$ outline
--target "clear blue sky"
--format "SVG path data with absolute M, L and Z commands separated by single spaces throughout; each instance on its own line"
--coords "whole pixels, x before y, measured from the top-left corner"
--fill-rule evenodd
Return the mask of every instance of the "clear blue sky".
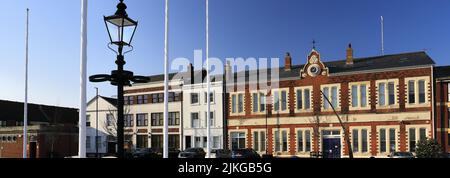
M 229 57 L 283 57 L 286 52 L 291 52 L 295 64 L 304 63 L 314 38 L 317 42 L 317 47 L 325 61 L 344 59 L 347 43 L 352 42 L 356 57 L 380 55 L 380 15 L 385 17 L 385 46 L 386 54 L 425 50 L 440 65 L 450 65 L 450 1 L 442 0 L 374 0 L 370 1 L 352 0 L 224 0 L 210 0 L 210 20 L 211 56 L 222 58 Z M 78 107 L 79 101 L 80 4 L 80 0 L 2 0 L 2 10 L 0 14 L 3 23 L 0 32 L 4 40 L 0 45 L 2 56 L 0 70 L 2 84 L 0 90 L 0 99 L 23 101 L 24 85 L 25 25 L 25 10 L 28 6 L 31 10 L 30 45 L 30 74 L 29 93 L 31 102 L 63 106 Z M 126 69 L 130 69 L 141 75 L 159 74 L 163 72 L 164 0 L 125 0 L 130 17 L 139 20 L 140 24 L 134 42 L 135 50 L 126 56 Z M 205 0 L 171 0 L 170 39 L 170 58 L 182 57 L 193 58 L 193 49 L 204 49 Z M 114 14 L 118 0 L 89 0 L 88 47 L 88 75 L 106 73 L 115 68 L 115 55 L 105 47 L 108 40 L 102 16 Z M 95 86 L 100 87 L 100 94 L 107 96 L 115 95 L 115 88 L 106 83 L 101 85 L 88 83 L 88 100 L 95 95 Z

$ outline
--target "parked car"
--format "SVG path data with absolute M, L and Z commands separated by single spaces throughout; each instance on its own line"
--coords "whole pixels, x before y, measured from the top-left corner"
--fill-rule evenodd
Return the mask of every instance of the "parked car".
M 179 153 L 178 158 L 205 158 L 206 152 L 202 149 L 204 148 L 189 148 Z
M 140 149 L 136 149 L 132 154 L 132 158 L 156 158 L 160 157 L 160 153 L 157 152 L 157 150 L 150 148 L 138 148 Z
M 388 157 L 393 158 L 414 158 L 416 157 L 412 154 L 414 153 L 408 152 L 393 152 L 389 155 L 388 156 Z
M 215 150 L 215 158 L 231 158 L 231 151 L 227 149 L 219 149 Z
M 261 158 L 261 157 L 257 152 L 252 149 L 247 148 L 245 149 L 233 149 L 231 152 L 231 158 Z

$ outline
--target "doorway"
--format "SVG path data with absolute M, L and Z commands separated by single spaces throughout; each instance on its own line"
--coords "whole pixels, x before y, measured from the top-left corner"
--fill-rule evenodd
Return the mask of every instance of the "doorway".
M 341 137 L 340 132 L 339 130 L 335 130 L 331 131 L 327 130 L 322 132 L 323 139 L 322 142 L 322 150 L 323 158 L 328 158 L 332 159 L 337 158 L 341 158 Z
M 29 158 L 37 158 L 37 142 L 29 142 Z

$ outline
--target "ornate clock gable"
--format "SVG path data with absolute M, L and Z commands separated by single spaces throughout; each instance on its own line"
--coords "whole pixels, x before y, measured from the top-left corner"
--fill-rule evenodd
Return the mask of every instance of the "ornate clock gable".
M 322 76 L 328 76 L 329 71 L 327 67 L 323 64 L 320 58 L 320 53 L 314 49 L 313 49 L 309 55 L 308 54 L 308 59 L 306 64 L 304 66 L 300 73 L 301 78 Z

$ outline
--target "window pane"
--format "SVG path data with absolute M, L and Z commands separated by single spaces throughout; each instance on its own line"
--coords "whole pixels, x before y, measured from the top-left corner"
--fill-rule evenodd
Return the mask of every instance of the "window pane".
M 236 113 L 236 95 L 232 95 L 232 113 Z
M 245 133 L 239 133 L 239 148 L 241 148 L 241 149 L 246 147 L 245 142 Z
M 213 103 L 214 101 L 214 93 L 212 91 L 210 94 L 210 102 Z
M 310 152 L 311 150 L 311 134 L 309 130 L 305 131 L 305 141 L 306 139 L 305 143 L 306 141 L 305 146 L 305 152 Z
M 395 84 L 392 82 L 391 81 L 388 85 L 389 99 L 389 105 L 394 105 L 395 103 Z
M 274 111 L 279 111 L 279 101 L 280 103 L 279 98 L 279 93 L 280 92 L 276 91 L 274 93 Z
M 380 129 L 380 151 L 381 153 L 385 153 L 386 151 L 386 129 Z
M 305 104 L 304 109 L 310 109 L 310 103 L 311 105 L 310 96 L 310 91 L 309 89 L 305 89 L 304 94 Z
M 327 87 L 326 86 L 323 90 L 323 92 L 325 96 L 323 97 L 324 109 L 329 109 L 330 107 L 330 105 L 328 101 L 327 102 L 327 97 L 329 101 L 331 98 L 329 96 L 329 88 Z
M 396 151 L 396 134 L 397 134 L 395 129 L 390 129 L 389 132 L 389 151 L 392 152 Z
M 333 101 L 331 101 L 334 108 L 338 108 L 339 107 L 338 105 L 338 101 L 337 97 L 338 97 L 337 87 L 332 87 L 331 96 L 331 100 Z
M 287 151 L 287 146 L 288 148 L 287 143 L 287 132 L 286 131 L 282 131 L 282 151 L 285 152 Z
M 361 131 L 362 143 L 362 150 L 360 150 L 364 153 L 366 153 L 368 150 L 368 133 L 366 129 L 362 129 Z
M 275 151 L 278 151 L 276 152 L 280 151 L 280 136 L 279 131 L 275 131 L 274 133 L 275 139 Z
M 287 93 L 286 91 L 282 91 L 281 94 L 281 110 L 284 111 L 287 109 Z
M 213 139 L 213 143 L 212 148 L 216 148 L 216 149 L 220 147 L 220 143 L 219 139 L 221 139 L 217 136 L 214 136 Z
M 199 113 L 191 113 L 191 127 L 194 128 L 198 128 L 199 121 L 198 114 Z
M 358 129 L 357 131 L 356 129 L 352 131 L 353 148 L 354 153 L 355 152 L 359 152 L 359 142 L 358 133 Z
M 196 93 L 191 93 L 191 104 L 195 104 L 198 103 L 198 94 Z
M 297 109 L 303 109 L 303 101 L 302 99 L 303 95 L 302 90 L 297 90 L 296 98 L 297 100 Z
M 258 112 L 258 94 L 256 93 L 254 93 L 252 98 L 253 100 L 253 112 Z
M 410 104 L 414 104 L 415 102 L 415 81 L 409 81 L 408 84 L 408 103 Z
M 261 145 L 260 143 L 261 147 L 260 150 L 262 151 L 266 151 L 266 137 L 265 132 L 260 132 L 260 141 Z
M 260 112 L 264 112 L 266 109 L 266 96 L 265 98 L 264 94 L 260 93 Z
M 352 107 L 358 107 L 358 87 L 355 85 L 353 85 L 352 88 Z
M 365 85 L 361 85 L 360 88 L 361 105 L 361 107 L 366 107 L 367 105 L 367 86 Z
M 378 90 L 378 95 L 379 93 L 378 99 L 378 103 L 380 106 L 384 106 L 385 104 L 385 84 L 383 83 L 379 83 Z
M 297 151 L 299 152 L 303 152 L 303 132 L 300 130 L 298 130 L 297 133 Z
M 409 147 L 411 152 L 415 152 L 416 144 L 416 137 L 415 128 L 410 128 L 409 131 Z
M 421 128 L 420 131 L 420 140 L 426 140 L 427 138 L 426 129 L 425 128 Z
M 253 148 L 255 151 L 259 151 L 259 145 L 258 140 L 259 142 L 259 136 L 258 132 L 253 132 Z
M 421 80 L 420 82 L 419 80 L 419 103 L 424 103 L 426 102 L 425 89 L 425 81 Z
M 238 111 L 239 113 L 243 112 L 243 94 L 239 94 L 238 97 Z

